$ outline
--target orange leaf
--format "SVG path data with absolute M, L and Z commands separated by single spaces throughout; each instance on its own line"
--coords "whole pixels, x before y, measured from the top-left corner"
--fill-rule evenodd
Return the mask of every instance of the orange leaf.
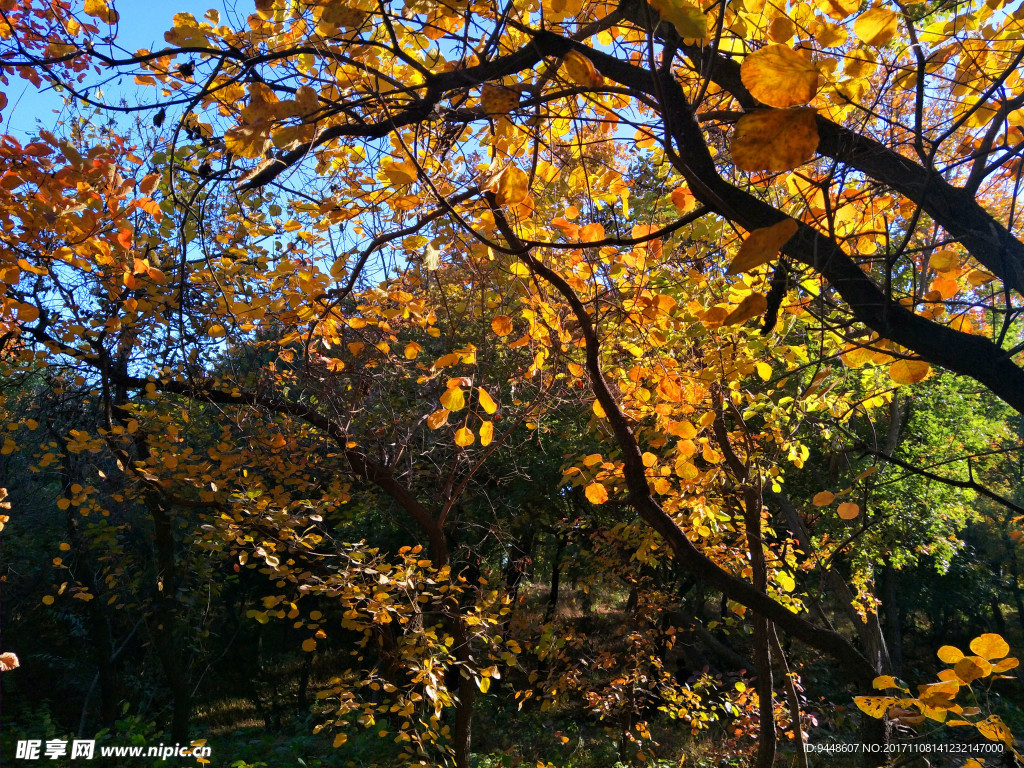
M 751 232 L 741 245 L 737 255 L 728 268 L 727 274 L 736 274 L 749 271 L 774 259 L 785 244 L 795 234 L 799 227 L 798 223 L 793 219 L 787 218 L 768 227 L 755 230 Z
M 593 504 L 597 505 L 605 503 L 609 498 L 606 488 L 600 483 L 595 482 L 588 485 L 585 490 L 586 498 Z
M 679 187 L 671 192 L 671 201 L 674 207 L 681 213 L 686 213 L 695 207 L 696 203 L 696 199 L 690 190 L 685 187 Z
M 840 21 L 857 12 L 860 7 L 860 0 L 816 0 L 816 5 L 825 13 L 835 21 Z
M 1010 657 L 1001 660 L 993 666 L 993 673 L 1001 673 L 1017 667 L 1020 661 L 1016 658 Z
M 991 673 L 991 665 L 985 660 L 978 657 L 965 657 L 955 663 L 954 671 L 959 679 L 968 685 L 975 680 L 985 677 Z
M 723 325 L 737 325 L 745 322 L 751 318 L 761 315 L 767 310 L 767 302 L 766 297 L 758 293 L 752 293 L 743 299 L 737 307 L 727 315 L 723 322 Z
M 813 496 L 812 503 L 816 506 L 821 507 L 830 505 L 835 497 L 834 493 L 827 491 L 822 491 Z
M 930 364 L 924 361 L 908 360 L 898 360 L 889 367 L 889 375 L 893 382 L 899 385 L 910 385 L 921 381 L 929 376 L 931 371 Z
M 809 108 L 757 110 L 744 115 L 737 123 L 730 146 L 730 153 L 737 168 L 747 172 L 767 171 L 778 172 L 792 169 L 812 159 L 818 146 L 819 136 L 815 119 L 816 110 Z
M 473 444 L 475 441 L 475 435 L 468 427 L 464 426 L 455 431 L 455 444 L 460 447 L 466 447 Z
M 819 73 L 814 63 L 805 56 L 782 44 L 776 44 L 761 49 L 747 56 L 742 63 L 740 73 L 743 84 L 758 101 L 771 107 L 786 108 L 809 103 L 817 91 Z
M 125 250 L 130 250 L 132 246 L 134 238 L 134 234 L 132 230 L 128 229 L 123 229 L 118 232 L 117 241 Z
M 963 652 L 954 646 L 946 645 L 941 647 L 937 652 L 938 658 L 945 663 L 950 664 L 954 664 L 961 660 L 964 656 Z
M 491 325 L 492 330 L 496 335 L 504 337 L 511 333 L 513 329 L 513 323 L 511 318 L 507 316 L 502 315 L 492 318 Z
M 450 412 L 446 409 L 441 409 L 430 414 L 427 418 L 427 427 L 433 430 L 438 428 L 446 423 Z
M 160 181 L 161 175 L 156 173 L 146 175 L 140 182 L 139 191 L 146 196 L 151 195 L 156 188 L 159 181 Z
M 851 502 L 846 502 L 839 505 L 837 512 L 840 518 L 844 520 L 850 520 L 854 519 L 859 515 L 860 511 L 859 505 Z

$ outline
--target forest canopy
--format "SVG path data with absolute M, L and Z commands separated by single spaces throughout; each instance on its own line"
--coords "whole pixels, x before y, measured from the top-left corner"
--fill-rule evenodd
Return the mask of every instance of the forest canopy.
M 904 744 L 971 745 L 959 755 L 936 749 L 932 765 L 1011 765 L 1024 723 L 1016 654 L 1024 643 L 1024 586 L 1020 578 L 1024 410 L 1024 248 L 1020 190 L 1024 165 L 1024 5 L 993 0 L 813 0 L 404 0 L 241 0 L 201 14 L 178 12 L 160 47 L 135 50 L 111 0 L 0 0 L 0 76 L 6 86 L 59 94 L 64 106 L 30 131 L 0 134 L 0 512 L 0 671 L 4 760 L 20 741 L 95 737 L 101 743 L 210 743 L 216 764 L 493 766 L 882 764 Z M 860 754 L 814 754 L 822 743 L 862 744 Z

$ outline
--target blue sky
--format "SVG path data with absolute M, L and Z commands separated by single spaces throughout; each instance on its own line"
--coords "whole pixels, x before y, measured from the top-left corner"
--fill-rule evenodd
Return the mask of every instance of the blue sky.
M 211 7 L 225 14 L 225 3 L 220 0 L 122 0 L 113 4 L 120 14 L 118 29 L 118 42 L 129 50 L 144 48 L 156 49 L 164 45 L 163 33 L 173 26 L 172 19 L 177 12 L 189 12 L 199 18 Z M 21 139 L 36 133 L 37 118 L 44 127 L 50 127 L 59 117 L 53 113 L 62 107 L 62 98 L 50 91 L 38 92 L 31 84 L 13 76 L 4 91 L 8 98 L 8 106 L 4 111 L 4 130 Z M 254 10 L 253 0 L 240 0 L 228 3 L 244 16 Z M 107 86 L 104 91 L 109 101 L 117 102 L 116 86 Z

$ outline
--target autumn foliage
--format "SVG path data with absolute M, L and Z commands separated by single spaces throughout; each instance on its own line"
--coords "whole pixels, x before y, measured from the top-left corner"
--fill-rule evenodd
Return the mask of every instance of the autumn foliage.
M 1020 196 L 1024 134 L 1024 12 L 999 0 L 959 3 L 539 1 L 511 3 L 261 0 L 201 16 L 180 12 L 157 50 L 123 51 L 112 1 L 0 1 L 0 68 L 5 82 L 59 89 L 69 100 L 62 120 L 0 138 L 0 377 L 5 383 L 0 449 L 13 499 L 45 501 L 47 575 L 24 593 L 35 609 L 86 626 L 98 693 L 80 717 L 112 725 L 129 667 L 159 678 L 172 738 L 188 739 L 198 711 L 197 682 L 233 647 L 224 638 L 277 631 L 304 666 L 301 700 L 339 750 L 363 732 L 379 735 L 394 760 L 469 768 L 479 716 L 500 704 L 500 718 L 551 717 L 573 705 L 606 728 L 621 762 L 656 759 L 664 731 L 696 737 L 712 728 L 761 768 L 804 753 L 827 708 L 846 729 L 855 703 L 866 715 L 855 739 L 882 746 L 928 723 L 945 722 L 1015 750 L 1013 731 L 1001 715 L 956 697 L 1001 682 L 1014 667 L 1001 605 L 1020 601 L 1013 533 L 1020 520 L 1019 417 L 1024 411 L 1024 264 Z M 926 620 L 946 668 L 914 695 L 904 675 L 897 573 L 948 569 L 982 527 L 1013 582 L 992 599 L 991 617 L 955 629 L 972 657 L 945 643 L 937 616 Z M 621 623 L 588 630 L 591 587 L 606 599 Z M 583 619 L 559 604 L 559 581 L 572 571 Z M 2 658 L 5 684 L 30 666 L 24 648 Z M 820 662 L 829 665 L 826 705 L 808 699 Z M 132 83 L 132 102 L 114 95 L 112 82 Z M 691 645 L 714 657 L 678 661 Z M 312 659 L 334 666 L 317 681 Z

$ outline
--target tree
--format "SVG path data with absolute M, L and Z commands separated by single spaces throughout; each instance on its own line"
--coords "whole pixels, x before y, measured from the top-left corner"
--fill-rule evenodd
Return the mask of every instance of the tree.
M 786 666 L 776 631 L 836 660 L 863 691 L 890 668 L 880 630 L 856 639 L 808 616 L 793 588 L 802 564 L 772 527 L 773 505 L 799 523 L 781 489 L 805 467 L 815 420 L 844 429 L 856 412 L 900 405 L 892 391 L 947 369 L 1024 412 L 1019 321 L 1024 265 L 1017 201 L 1021 174 L 1020 18 L 997 2 L 861 8 L 845 2 L 794 6 L 624 2 L 508 4 L 259 2 L 245 18 L 177 16 L 165 49 L 116 57 L 92 41 L 109 34 L 117 14 L 105 0 L 89 0 L 82 14 L 21 4 L 10 12 L 1 63 L 5 73 L 45 79 L 108 114 L 156 109 L 146 158 L 114 127 L 101 146 L 81 132 L 4 145 L 4 319 L 26 342 L 20 357 L 75 368 L 106 406 L 107 432 L 133 443 L 126 466 L 160 505 L 206 505 L 230 519 L 217 530 L 229 547 L 254 545 L 272 572 L 276 537 L 308 519 L 295 509 L 309 500 L 332 511 L 350 499 L 349 480 L 372 485 L 402 511 L 430 551 L 432 573 L 454 568 L 451 539 L 463 534 L 457 509 L 481 472 L 526 431 L 542 434 L 557 401 L 585 395 L 600 450 L 580 456 L 565 476 L 595 505 L 619 502 L 660 536 L 676 565 L 751 613 L 759 706 L 759 765 L 775 761 L 774 666 Z M 461 678 L 454 697 L 433 700 L 460 708 L 452 744 L 457 765 L 468 766 L 474 647 L 459 597 L 448 597 L 442 608 Z M 190 404 L 202 407 L 223 426 L 211 473 L 201 453 L 184 463 L 156 426 L 184 419 Z M 89 86 L 88 66 L 105 76 L 132 75 L 153 100 L 139 108 L 100 103 Z M 279 454 L 308 445 L 326 461 L 293 474 Z M 266 502 L 275 525 L 250 541 L 248 505 Z M 238 473 L 242 450 L 260 457 L 257 481 Z M 791 535 L 806 557 L 813 541 L 794 523 Z M 318 573 L 290 551 L 298 581 Z M 862 508 L 846 501 L 835 511 L 850 522 Z M 127 437 L 133 419 L 151 445 Z M 635 156 L 652 172 L 637 180 Z

